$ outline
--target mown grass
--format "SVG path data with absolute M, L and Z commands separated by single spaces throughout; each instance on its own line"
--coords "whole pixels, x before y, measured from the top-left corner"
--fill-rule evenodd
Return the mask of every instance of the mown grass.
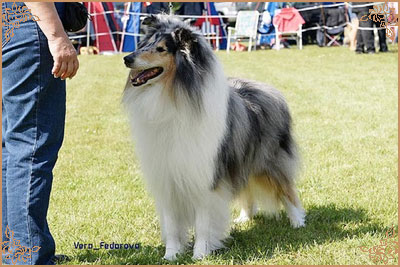
M 307 213 L 307 227 L 293 230 L 285 214 L 280 221 L 260 216 L 243 225 L 232 225 L 231 236 L 227 249 L 199 261 L 192 261 L 190 251 L 180 257 L 172 264 L 373 264 L 367 253 L 360 250 L 359 246 L 378 246 L 391 225 L 398 226 L 397 175 L 398 146 L 397 139 L 398 60 L 397 47 L 391 46 L 391 53 L 370 55 L 357 55 L 345 48 L 322 48 L 307 45 L 301 52 L 295 49 L 234 53 L 217 52 L 222 61 L 227 75 L 254 79 L 274 85 L 284 93 L 291 108 L 297 140 L 301 149 L 303 166 L 299 183 L 300 195 Z M 50 227 L 57 244 L 57 253 L 65 254 L 71 258 L 62 264 L 169 264 L 162 259 L 164 247 L 160 239 L 160 231 L 152 199 L 144 188 L 140 168 L 134 154 L 134 146 L 131 142 L 127 119 L 119 103 L 128 72 L 122 63 L 122 55 L 111 56 L 80 56 L 80 69 L 77 77 L 68 82 L 67 117 L 65 139 L 56 168 L 49 214 Z M 97 248 L 102 240 L 107 243 L 140 243 L 140 249 L 118 250 L 75 249 L 74 243 L 92 243 Z M 233 216 L 237 214 L 237 209 L 233 209 Z M 397 257 L 391 263 L 397 263 Z

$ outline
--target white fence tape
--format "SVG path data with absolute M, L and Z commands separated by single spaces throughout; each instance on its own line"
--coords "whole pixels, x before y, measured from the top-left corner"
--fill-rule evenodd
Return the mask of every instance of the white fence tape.
M 107 35 L 122 34 L 130 36 L 135 36 L 140 37 L 144 36 L 143 34 L 131 33 L 124 32 L 118 31 L 113 31 L 115 32 L 99 33 L 93 34 L 89 34 L 90 37 L 103 36 Z M 80 34 L 82 35 L 77 35 L 69 36 L 69 39 L 72 40 L 76 39 L 85 38 L 87 37 L 87 34 Z M 225 38 L 226 40 L 226 37 L 215 37 L 205 36 L 205 39 L 215 40 L 216 39 L 221 39 Z
M 296 9 L 300 12 L 301 11 L 306 11 L 315 9 L 326 8 L 342 6 L 345 6 L 346 4 L 344 3 L 337 3 L 339 4 L 321 5 L 317 5 L 310 7 L 300 9 Z M 371 3 L 359 5 L 355 5 L 348 3 L 347 3 L 347 7 L 348 6 L 354 9 L 355 8 L 359 8 L 363 7 L 376 5 L 380 4 L 384 4 L 386 2 L 373 2 L 375 3 Z
M 386 2 L 374 2 L 370 3 L 361 5 L 354 5 L 350 3 L 342 3 L 326 5 L 317 5 L 310 7 L 297 9 L 299 12 L 311 10 L 324 8 L 328 8 L 342 6 L 346 5 L 354 9 L 355 8 L 378 5 L 379 4 L 383 4 Z M 112 35 L 116 34 L 141 37 L 144 34 L 131 33 L 120 31 L 115 31 L 113 32 L 101 33 L 85 34 L 70 36 L 69 37 L 70 40 L 76 39 L 101 36 L 112 34 Z M 202 16 L 194 15 L 174 15 L 174 16 L 186 19 L 188 18 L 192 18 L 196 19 L 201 18 L 207 19 L 218 18 L 237 18 L 233 15 L 200 15 Z M 123 16 L 129 15 L 144 16 L 149 16 L 152 14 L 146 13 L 128 12 L 117 10 L 112 11 L 106 11 L 98 13 L 91 13 L 92 16 L 108 14 L 123 14 Z M 325 29 L 333 29 L 346 26 L 347 25 L 352 25 L 351 23 L 347 22 L 341 25 L 332 27 L 324 26 L 319 25 L 311 28 L 302 29 L 302 33 L 303 32 L 314 30 Z M 216 36 L 205 36 L 206 39 L 213 40 L 226 39 L 226 36 L 222 37 Z M 374 30 L 374 28 L 362 27 L 358 27 L 359 30 Z M 257 34 L 260 36 L 271 36 L 276 34 L 274 33 L 270 34 Z M 379 27 L 378 29 L 385 29 L 385 27 Z M 207 33 L 204 34 L 207 35 Z
M 234 15 L 190 15 L 174 15 L 175 17 L 184 18 L 236 18 L 236 16 Z M 143 16 L 149 16 L 153 15 L 148 13 L 132 12 L 128 12 L 117 10 L 113 10 L 115 11 L 106 11 L 98 13 L 91 13 L 92 16 L 107 14 L 117 13 L 118 14 L 130 15 Z

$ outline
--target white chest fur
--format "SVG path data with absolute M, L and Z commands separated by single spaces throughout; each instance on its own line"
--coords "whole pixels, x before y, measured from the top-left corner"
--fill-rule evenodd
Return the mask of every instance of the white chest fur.
M 175 104 L 165 92 L 161 85 L 154 85 L 144 89 L 128 88 L 123 99 L 129 113 L 133 135 L 136 145 L 136 153 L 140 159 L 143 172 L 149 188 L 155 195 L 160 190 L 164 192 L 171 186 L 183 193 L 203 192 L 210 189 L 213 182 L 215 167 L 215 160 L 226 129 L 226 121 L 228 90 L 224 77 L 219 80 L 214 79 L 208 82 L 203 91 L 202 112 L 196 112 L 190 104 L 187 99 L 177 99 Z

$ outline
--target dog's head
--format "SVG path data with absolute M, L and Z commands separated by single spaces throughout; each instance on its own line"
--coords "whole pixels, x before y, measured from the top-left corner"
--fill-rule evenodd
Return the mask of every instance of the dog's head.
M 201 34 L 177 18 L 162 15 L 147 17 L 142 24 L 147 26 L 147 33 L 143 40 L 139 43 L 136 51 L 124 57 L 125 65 L 131 69 L 130 75 L 131 83 L 134 87 L 146 86 L 159 82 L 171 83 L 176 87 L 183 87 L 187 90 L 196 90 L 194 87 L 200 86 L 202 78 L 214 59 L 214 55 L 210 46 Z

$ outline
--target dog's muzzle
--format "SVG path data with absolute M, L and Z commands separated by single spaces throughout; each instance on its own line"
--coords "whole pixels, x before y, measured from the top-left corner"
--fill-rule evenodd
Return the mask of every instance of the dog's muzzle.
M 126 66 L 126 67 L 131 68 L 133 67 L 134 59 L 135 56 L 132 54 L 129 55 L 124 57 L 123 60 L 124 58 L 124 62 Z

